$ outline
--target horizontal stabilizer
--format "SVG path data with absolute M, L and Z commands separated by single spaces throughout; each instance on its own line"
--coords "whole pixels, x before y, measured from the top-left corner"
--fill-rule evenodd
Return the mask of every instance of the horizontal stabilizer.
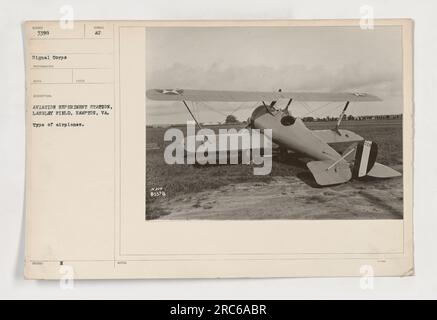
M 372 168 L 367 174 L 369 176 L 379 178 L 389 178 L 398 177 L 402 175 L 401 173 L 389 167 L 376 162 Z
M 325 143 L 330 144 L 349 142 L 358 142 L 364 140 L 364 138 L 357 134 L 351 131 L 347 130 L 340 130 L 337 132 L 333 130 L 312 130 L 313 135 L 314 134 Z
M 312 161 L 307 163 L 307 166 L 313 175 L 318 185 L 324 186 L 338 184 L 346 182 L 350 180 L 352 176 L 352 174 L 348 164 L 343 161 L 336 164 L 334 160 L 325 160 L 321 161 Z

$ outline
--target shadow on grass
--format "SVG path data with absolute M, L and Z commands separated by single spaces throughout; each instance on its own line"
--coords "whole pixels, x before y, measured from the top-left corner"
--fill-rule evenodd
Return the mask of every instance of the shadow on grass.
M 304 171 L 297 174 L 296 177 L 309 186 L 313 188 L 323 188 L 323 187 L 317 184 L 312 174 L 308 171 Z
M 360 191 L 360 194 L 369 201 L 372 205 L 380 207 L 384 211 L 393 213 L 395 215 L 395 219 L 403 219 L 403 212 L 398 210 L 398 209 L 388 204 L 386 200 L 369 193 L 370 192 L 364 191 Z

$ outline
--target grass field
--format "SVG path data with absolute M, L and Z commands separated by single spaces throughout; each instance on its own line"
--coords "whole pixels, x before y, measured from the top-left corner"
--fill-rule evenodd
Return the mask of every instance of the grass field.
M 239 207 L 221 208 L 227 212 L 232 212 L 232 216 L 220 212 L 221 205 L 215 199 L 222 197 L 224 201 L 231 201 L 233 197 L 225 198 L 227 194 L 241 191 L 241 201 L 246 201 L 255 194 L 255 190 L 259 191 L 259 197 L 265 199 L 274 198 L 276 194 L 266 194 L 266 189 L 277 190 L 283 197 L 276 201 L 296 201 L 307 206 L 309 211 L 317 208 L 317 203 L 322 203 L 340 196 L 354 196 L 358 193 L 363 199 L 363 191 L 375 190 L 377 196 L 385 191 L 394 197 L 394 202 L 386 207 L 387 211 L 396 211 L 394 215 L 390 212 L 376 216 L 370 216 L 370 218 L 402 218 L 402 178 L 396 179 L 348 182 L 348 187 L 337 186 L 324 188 L 315 188 L 315 184 L 305 165 L 290 153 L 286 158 L 273 157 L 273 165 L 271 174 L 264 176 L 255 176 L 251 165 L 213 165 L 205 166 L 183 165 L 168 165 L 164 162 L 163 155 L 165 145 L 163 137 L 166 128 L 146 128 L 147 144 L 157 147 L 146 151 L 146 219 L 173 218 L 173 210 L 180 212 L 184 208 L 184 213 L 174 217 L 184 219 L 194 218 L 199 219 L 253 219 L 264 218 L 275 219 L 284 218 L 291 219 L 332 218 L 332 214 L 318 215 L 305 214 L 306 210 L 291 216 L 284 212 L 278 213 L 278 217 L 268 213 L 251 216 L 250 212 L 235 215 Z M 342 128 L 351 130 L 378 144 L 378 156 L 377 161 L 402 172 L 402 120 L 365 120 L 363 121 L 343 121 Z M 311 122 L 306 125 L 311 129 L 326 129 L 335 127 L 334 122 Z M 151 191 L 158 188 L 165 192 L 165 196 L 151 197 Z M 366 195 L 369 205 L 382 199 L 376 199 L 372 193 Z M 350 218 L 346 212 L 341 212 L 333 218 L 346 219 Z M 282 194 L 290 186 L 295 186 L 291 193 Z M 361 218 L 369 218 L 368 209 L 362 208 L 368 214 L 363 214 Z M 295 191 L 303 191 L 299 201 Z M 265 204 L 264 212 L 272 207 Z M 366 206 L 357 200 L 357 206 Z M 216 214 L 203 214 L 203 212 L 216 212 Z M 381 205 L 378 212 L 384 210 L 384 206 Z M 340 151 L 347 146 L 338 146 Z M 344 194 L 335 194 L 340 191 Z M 334 207 L 333 212 L 339 208 Z M 243 197 L 246 191 L 247 196 Z M 195 197 L 201 194 L 200 198 Z

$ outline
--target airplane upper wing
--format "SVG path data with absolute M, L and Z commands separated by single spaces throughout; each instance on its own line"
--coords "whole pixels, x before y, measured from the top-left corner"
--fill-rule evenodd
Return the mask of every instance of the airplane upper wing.
M 322 101 L 326 102 L 331 101 L 349 101 L 360 102 L 381 101 L 381 99 L 373 95 L 362 93 L 334 92 L 268 92 L 246 91 L 226 91 L 175 89 L 149 89 L 146 93 L 147 97 L 152 100 L 171 101 L 202 101 L 241 102 L 264 101 L 275 101 L 281 99 L 292 99 L 296 101 Z

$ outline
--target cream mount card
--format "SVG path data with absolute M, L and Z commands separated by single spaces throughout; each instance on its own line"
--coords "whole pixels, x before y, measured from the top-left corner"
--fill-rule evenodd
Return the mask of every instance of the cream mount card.
M 26 241 L 25 276 L 29 279 L 60 279 L 67 273 L 76 279 L 254 277 L 404 276 L 414 274 L 412 195 L 413 106 L 412 21 L 403 19 L 375 20 L 373 28 L 366 28 L 357 20 L 205 21 L 76 21 L 67 27 L 56 21 L 31 21 L 24 23 L 26 71 Z

